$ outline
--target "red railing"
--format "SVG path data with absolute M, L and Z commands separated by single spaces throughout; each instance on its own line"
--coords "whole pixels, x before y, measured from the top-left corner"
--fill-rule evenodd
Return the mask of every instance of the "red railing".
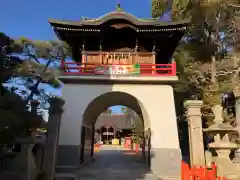
M 131 66 L 133 64 L 101 64 L 85 63 L 83 64 L 75 62 L 66 62 L 63 60 L 62 59 L 60 67 L 64 72 L 64 74 L 69 75 L 95 75 L 99 74 L 95 72 L 96 68 L 96 67 L 101 66 L 101 67 L 118 66 L 124 66 L 129 65 Z M 140 64 L 140 71 L 139 75 L 142 76 L 176 76 L 176 63 L 174 62 L 170 64 Z
M 211 169 L 204 167 L 194 167 L 190 168 L 188 164 L 184 162 L 182 162 L 181 167 L 181 180 L 228 180 L 224 177 L 221 177 L 217 176 L 216 165 L 214 164 L 213 163 Z

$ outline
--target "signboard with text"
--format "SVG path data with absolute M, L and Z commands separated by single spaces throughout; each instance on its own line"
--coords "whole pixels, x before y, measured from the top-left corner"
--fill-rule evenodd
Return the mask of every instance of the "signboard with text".
M 136 75 L 140 74 L 140 66 L 139 64 L 136 64 L 132 65 L 100 65 L 95 68 L 94 72 L 95 74 L 104 75 Z

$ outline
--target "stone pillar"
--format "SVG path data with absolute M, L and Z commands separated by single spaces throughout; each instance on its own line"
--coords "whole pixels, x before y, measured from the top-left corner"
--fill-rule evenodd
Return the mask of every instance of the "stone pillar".
M 54 179 L 56 160 L 57 150 L 58 144 L 58 140 L 60 125 L 61 116 L 62 112 L 62 107 L 64 103 L 63 100 L 56 98 L 52 98 L 50 102 L 50 107 L 51 105 L 49 112 L 49 117 L 47 127 L 47 136 L 45 145 L 44 150 L 43 167 L 43 171 L 45 172 L 48 179 Z
M 239 135 L 240 133 L 240 96 L 237 96 L 236 98 L 236 102 L 235 106 L 236 110 L 236 121 L 235 119 L 236 123 L 236 128 Z M 239 163 L 240 163 L 240 149 L 238 149 L 235 151 L 235 155 L 234 162 Z
M 16 142 L 20 144 L 21 144 L 21 150 L 20 154 L 15 157 L 11 165 L 11 170 L 12 170 L 16 173 L 18 177 L 16 178 L 19 180 L 35 180 L 38 171 L 32 151 L 32 149 L 35 143 L 35 138 L 31 137 L 26 137 L 24 138 L 20 138 L 16 139 Z
M 234 73 L 233 84 L 235 87 L 235 92 L 236 102 L 235 106 L 236 114 L 236 118 L 235 123 L 236 121 L 236 128 L 239 136 L 240 132 L 240 90 L 239 75 L 238 71 Z M 240 41 L 240 15 L 239 10 L 238 11 L 238 13 L 236 10 L 235 14 L 235 24 L 234 28 L 236 29 L 236 40 L 235 47 L 236 47 L 239 48 L 237 45 Z M 236 48 L 235 48 L 234 51 L 234 60 L 236 69 L 238 70 L 240 69 L 238 65 L 238 64 L 240 60 L 240 55 L 237 53 Z M 240 165 L 240 149 L 237 149 L 235 152 L 235 156 L 234 161 L 235 163 L 239 163 Z M 238 9 L 240 9 L 236 7 Z
M 185 102 L 184 106 L 186 107 L 187 111 L 187 117 L 189 129 L 189 142 L 190 154 L 190 158 L 191 166 L 204 166 L 205 164 L 204 146 L 203 139 L 203 135 L 201 113 L 201 107 L 203 103 L 202 101 L 196 100 L 189 100 Z

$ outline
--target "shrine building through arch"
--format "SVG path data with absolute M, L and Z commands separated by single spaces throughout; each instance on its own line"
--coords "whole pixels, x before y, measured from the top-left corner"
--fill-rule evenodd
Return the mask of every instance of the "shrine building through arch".
M 91 160 L 93 157 L 93 153 L 94 153 L 93 149 L 95 126 L 96 122 L 98 119 L 101 113 L 105 111 L 108 108 L 115 105 L 122 105 L 127 107 L 131 109 L 136 112 L 139 116 L 142 123 L 137 123 L 138 126 L 143 126 L 141 127 L 137 127 L 137 129 L 141 131 L 141 136 L 147 138 L 149 138 L 148 134 L 151 128 L 150 125 L 149 116 L 144 106 L 137 98 L 130 94 L 125 92 L 117 91 L 111 91 L 113 92 L 108 92 L 101 95 L 92 100 L 86 108 L 83 114 L 82 126 L 81 129 L 82 129 L 81 140 L 82 144 L 81 145 L 82 149 L 81 150 L 80 158 L 81 164 L 82 162 Z M 143 155 L 147 162 L 151 161 L 150 160 L 148 156 L 148 148 L 145 149 L 145 145 L 143 151 Z M 88 138 L 90 138 L 86 136 L 86 131 L 91 133 L 91 143 L 85 143 Z M 149 142 L 149 139 L 144 139 L 144 142 Z M 91 149 L 90 153 L 89 149 Z M 111 120 L 114 121 L 114 119 Z

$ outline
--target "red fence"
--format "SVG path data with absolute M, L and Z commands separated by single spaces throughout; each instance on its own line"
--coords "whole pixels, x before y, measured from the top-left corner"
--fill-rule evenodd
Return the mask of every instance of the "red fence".
M 184 162 L 182 162 L 181 167 L 181 180 L 228 180 L 224 177 L 220 177 L 216 175 L 217 173 L 216 169 L 216 165 L 214 164 L 212 164 L 212 168 L 210 169 L 209 169 L 205 167 L 196 167 L 190 168 L 188 164 Z
M 96 68 L 100 66 L 102 67 L 106 67 L 106 68 L 110 66 L 118 67 L 125 66 L 134 66 L 131 64 L 98 64 L 84 63 L 84 64 L 73 62 L 66 62 L 63 60 L 62 59 L 60 68 L 63 70 L 64 70 L 64 74 L 69 75 L 99 75 L 99 73 L 96 73 Z M 140 71 L 138 75 L 143 76 L 176 76 L 176 63 L 174 62 L 170 64 L 140 64 L 140 68 L 139 66 Z M 121 74 L 124 75 L 124 74 L 125 73 Z
M 94 152 L 99 152 L 100 151 L 100 147 L 101 147 L 99 143 L 95 144 L 94 145 Z

